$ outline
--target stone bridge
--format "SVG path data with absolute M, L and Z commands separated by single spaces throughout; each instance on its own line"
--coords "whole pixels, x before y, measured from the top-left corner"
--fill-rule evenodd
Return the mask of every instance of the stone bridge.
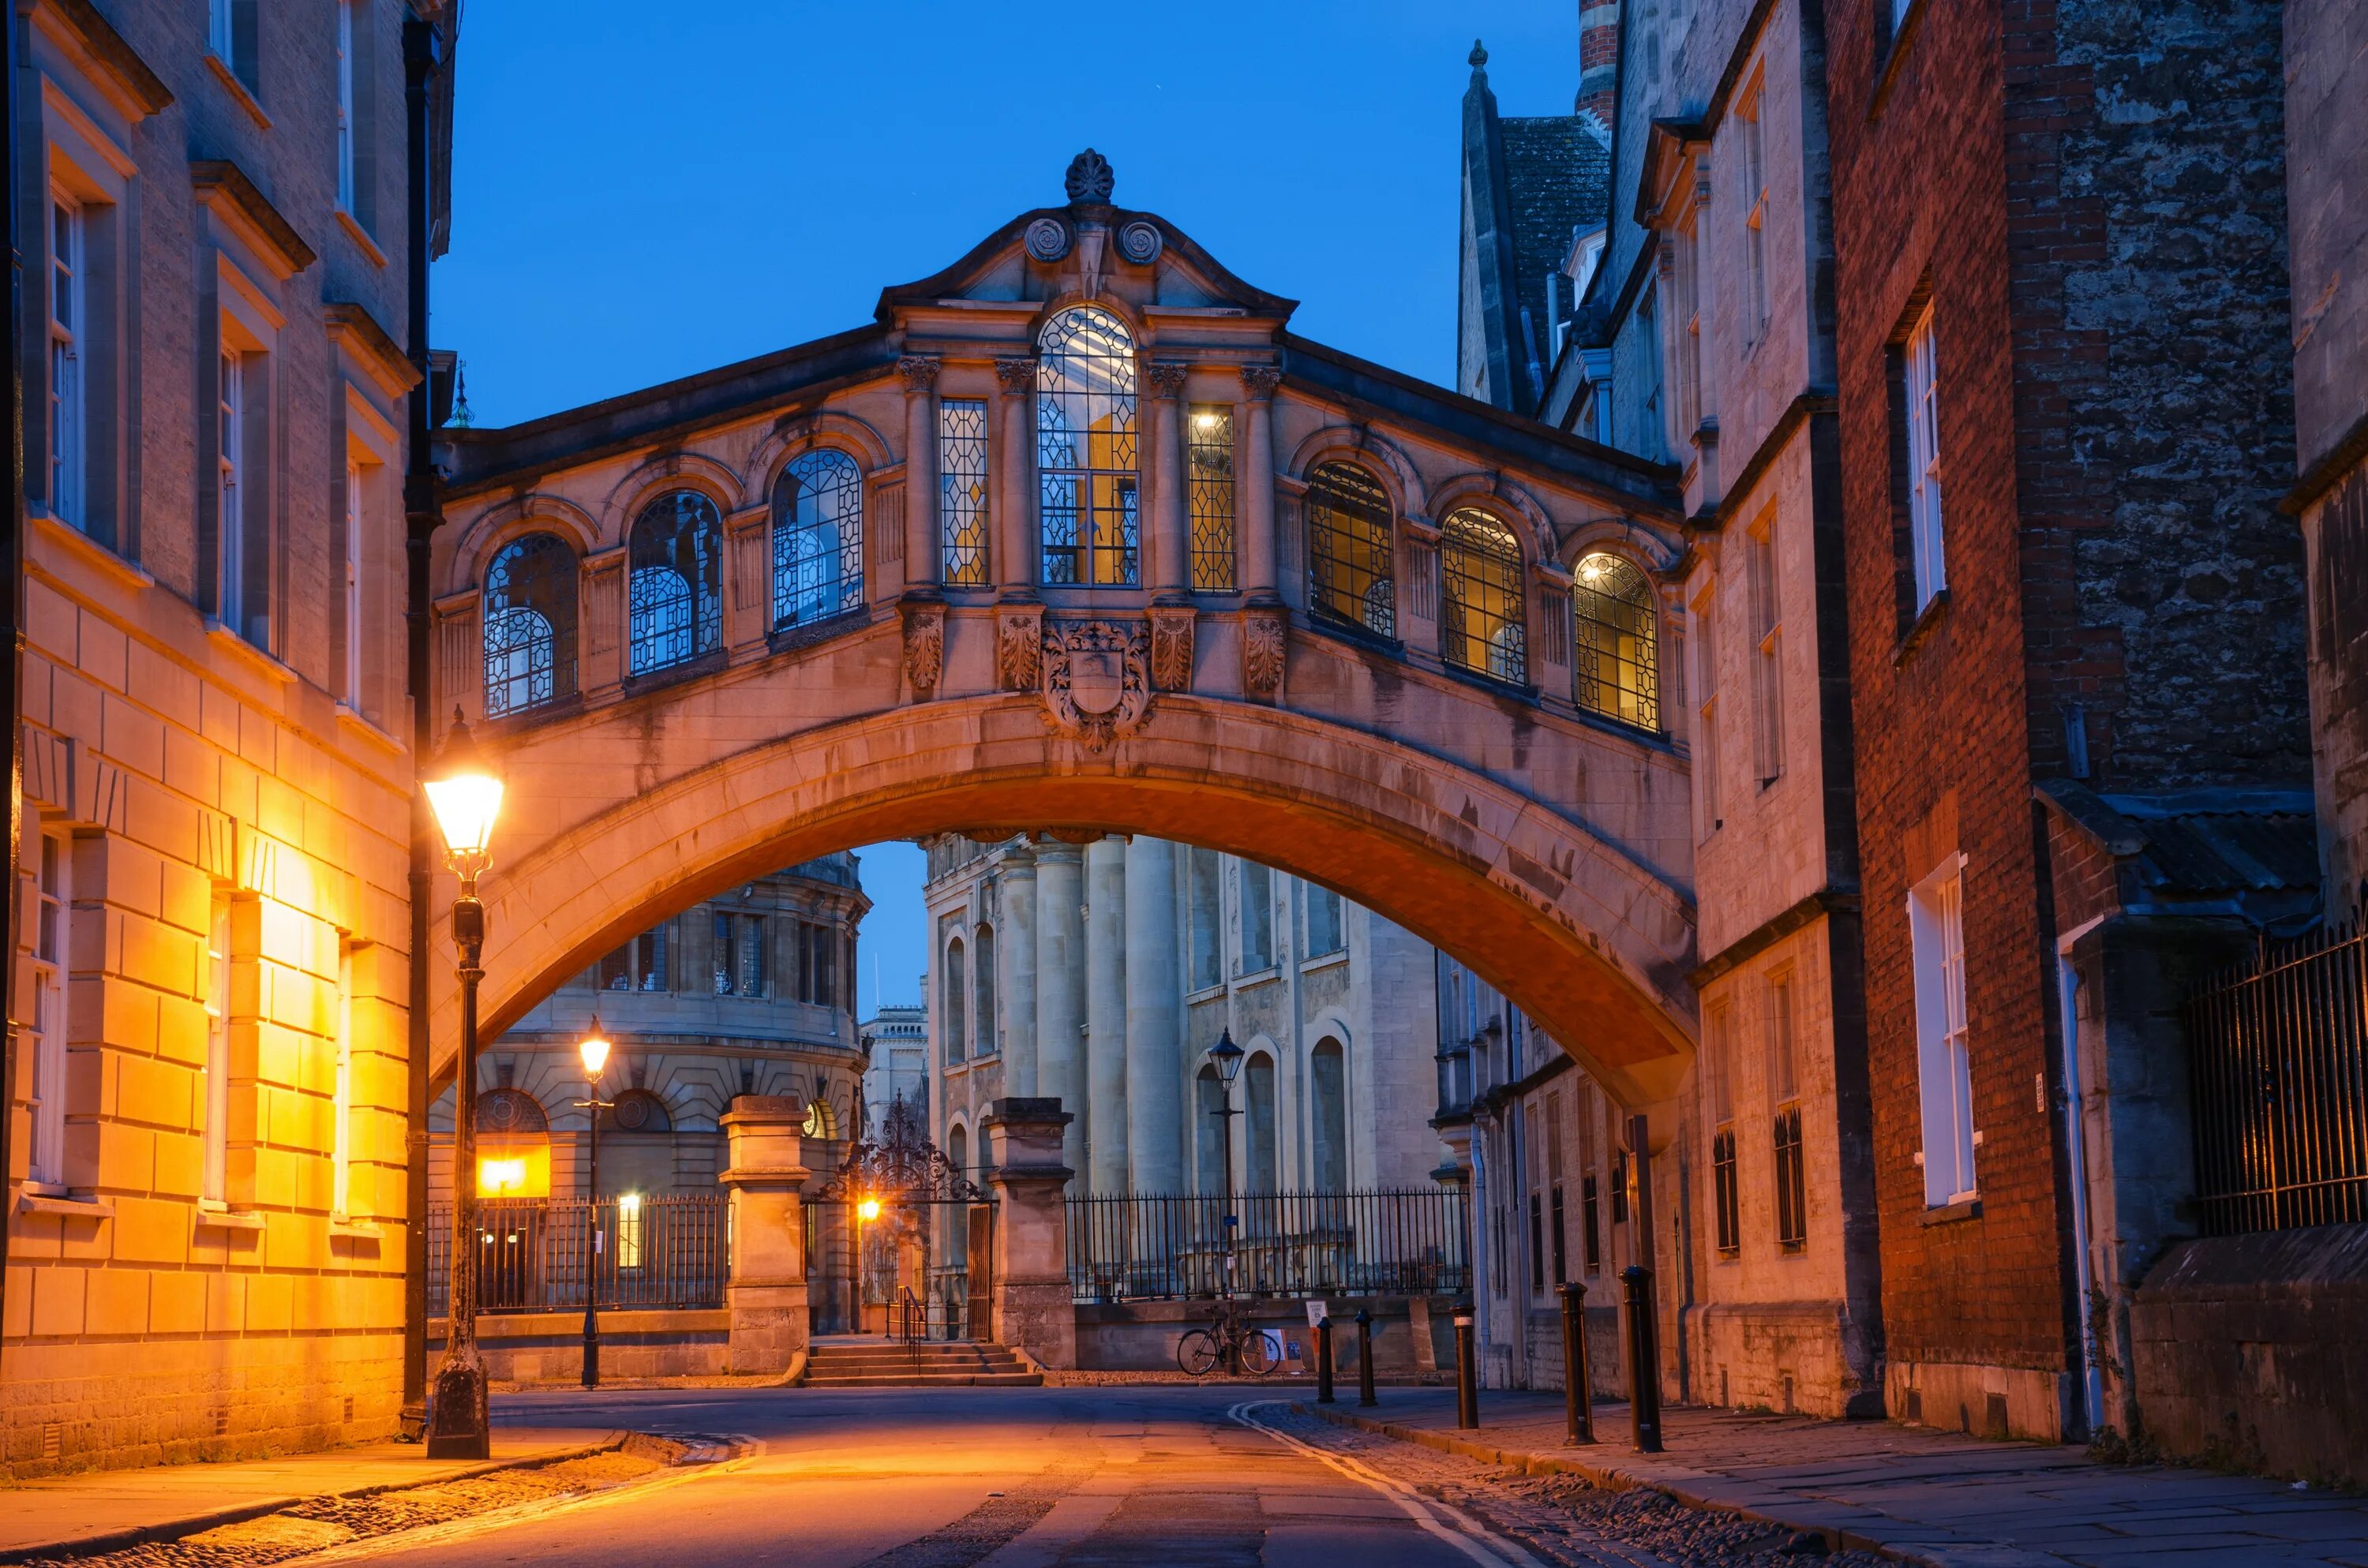
M 758 874 L 829 850 L 929 833 L 1153 834 L 1260 859 L 1375 909 L 1471 964 L 1632 1107 L 1672 1096 L 1692 1049 L 1691 824 L 1686 759 L 1661 731 L 1659 578 L 1679 553 L 1668 472 L 1294 337 L 1291 302 L 1245 285 L 1161 219 L 1111 207 L 1090 165 L 1068 206 L 1023 214 L 938 277 L 884 291 L 871 326 L 511 428 L 445 431 L 448 527 L 437 536 L 437 711 L 467 715 L 509 788 L 489 877 L 484 1038 L 494 1038 L 552 986 L 655 920 Z M 439 921 L 433 1038 L 448 1074 L 458 1016 Z

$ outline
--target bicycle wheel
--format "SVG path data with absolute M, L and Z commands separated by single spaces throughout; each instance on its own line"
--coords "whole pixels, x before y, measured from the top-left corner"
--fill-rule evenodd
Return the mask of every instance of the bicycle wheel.
M 1190 1375 L 1200 1377 L 1206 1376 L 1218 1366 L 1221 1357 L 1220 1347 L 1214 1338 L 1207 1330 L 1196 1329 L 1185 1334 L 1178 1343 L 1177 1359 L 1180 1369 Z
M 1274 1370 L 1277 1363 L 1266 1333 L 1254 1327 L 1246 1329 L 1239 1342 L 1239 1356 L 1242 1371 L 1251 1376 L 1263 1377 Z

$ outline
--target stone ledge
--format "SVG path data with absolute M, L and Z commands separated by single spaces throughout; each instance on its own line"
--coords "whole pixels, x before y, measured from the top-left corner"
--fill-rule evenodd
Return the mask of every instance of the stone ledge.
M 76 1198 L 22 1190 L 17 1197 L 17 1212 L 21 1215 L 43 1215 L 83 1220 L 105 1220 L 113 1218 L 113 1206 L 101 1198 Z

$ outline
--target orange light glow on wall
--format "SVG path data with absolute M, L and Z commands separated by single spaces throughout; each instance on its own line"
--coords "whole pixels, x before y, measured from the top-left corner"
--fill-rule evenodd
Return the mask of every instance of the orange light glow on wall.
M 481 1199 L 548 1198 L 551 1190 L 551 1158 L 548 1142 L 507 1142 L 488 1140 L 479 1145 L 477 1189 Z

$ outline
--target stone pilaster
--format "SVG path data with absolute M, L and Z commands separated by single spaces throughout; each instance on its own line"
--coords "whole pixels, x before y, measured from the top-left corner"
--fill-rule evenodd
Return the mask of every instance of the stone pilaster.
M 898 360 L 897 369 L 905 392 L 905 579 L 908 591 L 934 592 L 940 581 L 939 505 L 937 379 L 941 362 L 935 355 L 905 355 Z
M 1037 929 L 1038 1086 L 1042 1096 L 1070 1107 L 1087 1103 L 1083 1036 L 1086 946 L 1082 910 L 1085 901 L 1082 849 L 1073 845 L 1044 843 L 1038 847 Z M 1072 1167 L 1083 1168 L 1085 1128 L 1082 1117 L 1067 1118 L 1064 1157 Z
M 1243 366 L 1238 373 L 1247 395 L 1243 471 L 1238 494 L 1244 534 L 1244 587 L 1252 605 L 1278 600 L 1279 571 L 1271 398 L 1282 377 L 1279 366 Z
M 1188 498 L 1182 457 L 1184 413 L 1182 400 L 1188 368 L 1180 363 L 1153 362 L 1146 372 L 1152 416 L 1153 501 L 1150 518 L 1149 583 L 1157 600 L 1167 603 L 1189 603 L 1185 568 L 1189 551 Z
M 1087 846 L 1087 1189 L 1096 1196 L 1118 1196 L 1128 1190 L 1127 1034 L 1126 847 L 1118 838 L 1102 838 Z
M 718 1176 L 730 1194 L 727 1370 L 737 1375 L 789 1371 L 809 1344 L 809 1321 L 801 1189 L 810 1173 L 802 1162 L 802 1131 L 806 1107 L 799 1096 L 740 1096 L 719 1121 L 728 1139 L 730 1167 Z
M 1176 846 L 1138 835 L 1124 850 L 1127 1039 L 1125 1085 L 1130 1191 L 1148 1196 L 1185 1191 L 1183 1165 L 1179 1004 L 1182 991 L 1178 944 Z
M 1076 1312 L 1067 1270 L 1064 1193 L 1072 1170 L 1062 1159 L 1064 1132 L 1073 1121 L 1056 1098 L 1002 1097 L 993 1102 L 979 1124 L 996 1153 L 990 1179 L 997 1199 L 992 1296 L 992 1335 L 999 1344 L 1024 1351 L 1050 1369 L 1076 1367 Z
M 1037 864 L 1034 850 L 1022 846 L 1008 849 L 1001 863 L 1003 893 L 997 947 L 1004 971 L 997 982 L 1003 1014 L 1004 1086 L 1015 1097 L 1034 1098 L 1039 1091 L 1039 1053 L 1037 984 Z
M 1034 358 L 998 358 L 995 363 L 999 392 L 997 403 L 998 481 L 995 528 L 995 574 L 1004 599 L 1032 600 L 1036 553 L 1031 535 L 1037 512 L 1034 494 L 1032 405 L 1037 365 Z

